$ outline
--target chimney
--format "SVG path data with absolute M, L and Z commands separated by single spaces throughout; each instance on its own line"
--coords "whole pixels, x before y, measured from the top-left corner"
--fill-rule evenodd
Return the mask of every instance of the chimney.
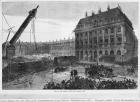
M 101 8 L 99 8 L 98 12 L 100 15 L 101 12 Z
M 92 16 L 94 16 L 95 15 L 92 9 Z
M 121 11 L 122 10 L 119 4 L 118 2 L 118 7 Z
M 108 5 L 107 9 L 109 12 L 110 9 L 110 5 Z
M 89 16 L 88 15 L 87 12 L 86 10 L 85 17 Z

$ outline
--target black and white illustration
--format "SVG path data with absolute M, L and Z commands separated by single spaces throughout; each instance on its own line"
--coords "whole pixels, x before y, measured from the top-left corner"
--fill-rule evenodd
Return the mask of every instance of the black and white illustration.
M 138 6 L 139 6 L 137 2 L 110 2 L 80 1 L 32 1 L 28 2 L 26 1 L 18 2 L 2 2 L 2 71 L 2 90 L 62 90 L 101 90 L 105 89 L 109 90 L 120 89 L 124 89 L 129 90 L 138 88 L 138 17 Z

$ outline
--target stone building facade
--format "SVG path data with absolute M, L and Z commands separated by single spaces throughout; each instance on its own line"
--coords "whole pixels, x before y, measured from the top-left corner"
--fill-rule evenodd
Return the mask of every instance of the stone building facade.
M 56 41 L 50 42 L 48 43 L 50 48 L 49 54 L 50 54 L 56 57 L 61 56 L 75 56 L 75 39 L 71 38 L 73 39 L 67 39 Z
M 102 12 L 101 9 L 99 10 L 97 14 L 94 14 L 93 11 L 91 16 L 87 16 L 87 12 L 85 18 L 80 19 L 75 29 L 75 53 L 77 58 L 81 61 L 89 61 L 93 62 L 106 61 L 110 59 L 112 61 L 116 61 L 118 62 L 123 61 L 123 62 L 128 60 L 132 58 L 133 57 L 137 56 L 137 54 L 138 42 L 133 30 L 133 27 L 131 22 L 125 14 L 124 14 L 119 6 L 115 8 L 110 9 L 110 8 L 108 5 L 107 11 Z
M 18 56 L 30 55 L 39 54 L 48 54 L 50 49 L 49 50 L 49 46 L 47 42 L 40 42 L 36 43 L 36 45 L 35 47 L 35 43 L 25 42 L 17 42 L 15 45 L 15 49 L 16 47 L 15 51 L 15 55 Z
M 61 56 L 75 56 L 75 39 L 74 38 L 70 39 L 66 39 L 57 41 L 47 42 L 37 42 L 35 47 L 35 43 L 25 42 L 17 42 L 15 45 L 15 55 L 18 56 L 30 55 L 39 54 L 49 54 L 55 57 L 58 56 L 56 57 Z

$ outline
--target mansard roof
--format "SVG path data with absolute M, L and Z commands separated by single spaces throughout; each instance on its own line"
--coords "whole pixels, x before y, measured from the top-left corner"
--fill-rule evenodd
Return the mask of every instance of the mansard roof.
M 131 28 L 133 29 L 131 21 L 127 18 L 127 16 L 119 9 L 121 8 L 115 7 L 117 8 L 113 8 L 108 10 L 94 15 L 88 16 L 84 18 L 80 19 L 77 25 L 77 26 L 80 25 L 85 24 L 91 22 L 95 21 L 93 20 L 98 20 L 102 18 L 102 19 L 109 18 L 110 18 L 114 17 L 115 19 L 115 17 L 122 20 L 126 21 Z

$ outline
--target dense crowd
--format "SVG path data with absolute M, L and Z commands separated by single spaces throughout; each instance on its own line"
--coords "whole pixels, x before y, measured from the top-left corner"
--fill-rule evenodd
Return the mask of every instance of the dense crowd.
M 90 80 L 86 78 L 87 79 L 79 77 L 75 77 L 74 80 L 72 77 L 71 79 L 66 81 L 64 79 L 61 83 L 57 83 L 51 82 L 47 83 L 44 87 L 44 89 L 95 89 L 96 85 L 95 87 L 96 83 L 95 85 L 96 82 L 91 80 L 90 78 Z
M 137 85 L 135 81 L 134 80 L 126 79 L 125 79 L 121 81 L 110 80 L 104 81 L 100 81 L 96 82 L 95 80 L 92 80 L 88 78 L 83 78 L 78 76 L 74 78 L 70 78 L 72 79 L 65 81 L 64 79 L 61 83 L 57 83 L 51 82 L 47 83 L 44 87 L 44 89 L 133 89 L 137 88 Z
M 110 68 L 102 65 L 91 65 L 91 66 L 86 68 L 85 70 L 85 74 L 89 76 L 90 77 L 98 78 L 99 77 L 109 77 L 113 75 L 113 69 Z
M 137 88 L 137 85 L 135 81 L 133 80 L 127 79 L 125 79 L 121 81 L 111 80 L 103 81 L 99 82 L 99 84 L 97 88 L 98 89 L 133 89 Z

